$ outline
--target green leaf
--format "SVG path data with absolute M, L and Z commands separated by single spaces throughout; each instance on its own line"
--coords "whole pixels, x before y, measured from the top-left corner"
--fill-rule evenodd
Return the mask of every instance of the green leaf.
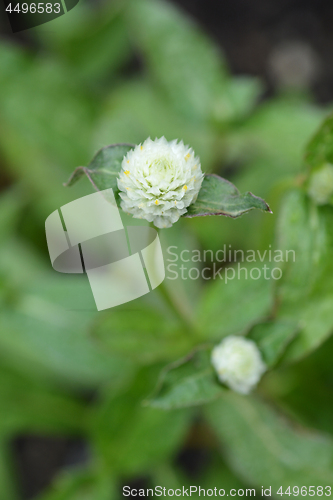
M 206 287 L 198 311 L 196 318 L 196 322 L 203 338 L 211 340 L 219 340 L 228 335 L 246 333 L 251 326 L 261 320 L 265 320 L 270 313 L 273 304 L 272 281 L 264 279 L 263 272 L 259 280 L 249 279 L 252 266 L 247 263 L 241 263 L 241 268 L 237 276 L 238 270 L 235 270 L 235 278 L 227 282 L 218 274 L 210 285 Z
M 106 352 L 91 338 L 90 331 L 94 319 L 97 315 L 96 308 L 86 276 L 62 275 L 53 272 L 44 274 L 43 279 L 37 280 L 22 292 L 15 305 L 2 312 L 0 316 L 0 350 L 5 353 L 9 363 L 19 369 L 26 370 L 40 378 L 46 377 L 79 386 L 93 388 L 105 381 L 113 381 L 117 384 L 131 373 L 132 367 L 130 361 Z
M 307 190 L 310 197 L 319 205 L 323 205 L 327 203 L 333 205 L 333 114 L 330 114 L 324 121 L 306 148 L 305 161 L 309 176 L 306 183 Z
M 7 355 L 10 362 L 15 366 L 21 363 L 22 369 L 25 364 L 27 370 L 32 370 L 37 374 L 51 378 L 56 378 L 61 381 L 85 387 L 95 387 L 101 382 L 110 378 L 118 381 L 119 377 L 125 376 L 129 368 L 125 361 L 103 351 L 94 344 L 87 334 L 87 324 L 78 318 L 74 323 L 64 320 L 64 311 L 45 301 L 35 299 L 30 304 L 34 306 L 31 316 L 26 314 L 19 314 L 3 313 L 0 322 L 0 347 Z M 57 317 L 62 319 L 57 322 Z M 45 319 L 48 314 L 49 320 Z
M 333 434 L 333 409 L 331 400 L 332 386 L 332 361 L 333 339 L 332 336 L 315 351 L 308 356 L 297 362 L 276 370 L 270 371 L 263 380 L 261 386 L 263 393 L 280 406 L 288 409 L 289 414 L 294 416 L 304 425 L 321 431 L 325 433 Z
M 51 31 L 37 30 L 36 35 L 40 38 L 48 52 L 58 59 L 62 58 L 71 69 L 74 77 L 82 82 L 85 87 L 90 86 L 97 87 L 100 93 L 102 84 L 123 65 L 127 62 L 131 55 L 131 45 L 124 17 L 120 5 L 113 3 L 106 4 L 97 9 L 88 4 L 81 7 L 74 18 L 69 21 L 63 16 L 57 19 L 55 29 Z M 109 79 L 107 82 L 109 87 Z
M 210 353 L 211 349 L 201 348 L 181 359 L 169 365 L 162 371 L 156 388 L 154 392 L 145 402 L 146 405 L 167 410 L 199 405 L 209 402 L 221 396 L 223 390 L 221 386 L 217 381 L 213 368 L 210 361 Z
M 80 469 L 81 470 L 67 471 L 63 472 L 58 476 L 49 490 L 35 500 L 112 500 L 118 498 L 117 493 L 116 486 L 113 479 L 108 475 L 102 476 L 95 472 L 90 470 Z
M 333 164 L 333 113 L 327 117 L 317 131 L 312 139 L 307 146 L 306 151 L 305 158 L 305 162 L 307 166 L 311 169 L 315 169 L 325 163 Z
M 262 354 L 264 361 L 268 367 L 273 367 L 280 359 L 286 348 L 295 337 L 300 328 L 296 323 L 279 321 L 271 321 L 273 322 L 259 323 L 253 327 L 248 334 L 248 338 L 254 341 L 257 345 Z
M 84 432 L 86 421 L 86 407 L 85 403 L 63 391 L 55 388 L 53 384 L 44 380 L 36 381 L 26 375 L 7 367 L 1 359 L 0 370 L 0 397 L 1 401 L 0 414 L 0 436 L 7 435 L 13 436 L 19 433 L 64 433 L 68 434 Z
M 249 113 L 254 108 L 257 103 L 260 96 L 263 92 L 264 88 L 263 84 L 259 78 L 249 77 L 242 76 L 231 79 L 229 85 L 230 89 L 226 96 L 226 97 L 230 97 L 234 110 L 234 114 L 236 118 L 240 118 Z
M 286 257 L 288 251 L 290 255 L 281 262 L 282 278 L 277 281 L 278 319 L 298 322 L 301 326 L 301 331 L 286 353 L 286 360 L 293 360 L 303 356 L 320 345 L 333 331 L 333 230 L 333 211 L 331 206 L 318 207 L 301 192 L 294 190 L 284 200 L 279 214 L 278 233 L 278 247 Z
M 223 395 L 223 389 L 217 380 L 210 359 L 211 348 L 203 347 L 183 358 L 169 365 L 161 372 L 157 386 L 154 392 L 144 403 L 150 406 L 167 410 L 205 404 Z M 267 365 L 271 367 L 277 362 L 286 347 L 296 335 L 297 329 L 294 323 L 280 322 L 269 322 L 256 325 L 251 329 L 248 335 L 258 346 Z
M 221 445 L 221 450 L 231 467 L 235 471 L 246 481 L 254 486 L 267 488 L 272 486 L 272 497 L 276 497 L 276 492 L 281 485 L 284 489 L 290 486 L 331 486 L 333 482 L 333 442 L 331 437 L 291 425 L 283 418 L 267 406 L 253 398 L 240 396 L 230 391 L 226 391 L 221 399 L 206 408 L 206 414 Z
M 246 486 L 230 469 L 222 458 L 212 439 L 214 438 L 209 427 L 206 422 L 199 421 L 195 423 L 190 434 L 192 440 L 189 445 L 186 442 L 185 454 L 181 454 L 182 460 L 173 461 L 171 464 L 164 464 L 152 471 L 153 486 L 164 484 L 168 485 L 168 488 L 186 490 L 192 486 L 191 499 L 198 500 L 202 500 L 203 496 L 209 496 L 209 492 L 200 492 L 199 487 L 206 490 L 212 489 L 212 484 L 217 490 L 217 497 L 219 489 L 224 489 L 227 497 L 227 491 L 233 488 L 240 489 Z M 192 468 L 187 467 L 188 463 L 186 459 L 188 456 L 192 459 L 197 458 L 202 465 L 192 473 Z M 197 485 L 197 490 L 192 489 Z M 199 460 L 202 456 L 202 462 Z M 207 448 L 204 443 L 208 444 Z M 183 497 L 187 497 L 185 493 Z
M 9 288 L 11 301 L 16 303 L 22 293 L 22 288 L 29 285 L 40 278 L 43 272 L 47 272 L 47 264 L 41 261 L 40 256 L 35 252 L 30 243 L 23 239 L 15 236 L 14 237 L 2 240 L 0 247 L 0 276 L 3 277 Z
M 298 190 L 292 190 L 283 200 L 279 214 L 277 240 L 277 247 L 283 253 L 285 262 L 281 263 L 283 274 L 278 283 L 279 295 L 287 300 L 295 302 L 310 295 L 323 272 L 323 266 L 330 268 L 327 253 L 330 249 L 330 231 L 325 220 L 329 213 L 325 208 L 318 209 Z M 325 273 L 327 279 L 330 275 Z
M 142 365 L 162 361 L 168 361 L 182 355 L 190 349 L 192 344 L 191 340 L 188 335 L 185 336 L 178 322 L 168 315 L 147 308 L 137 309 L 130 309 L 128 307 L 121 309 L 119 308 L 112 311 L 100 319 L 94 327 L 94 338 L 113 355 L 119 355 L 127 357 L 136 363 Z
M 321 166 L 321 167 L 314 170 L 311 174 L 308 180 L 307 185 L 307 191 L 309 195 L 313 200 L 313 201 L 319 205 L 323 205 L 328 204 L 333 205 L 333 165 L 326 163 Z
M 165 412 L 158 409 L 142 406 L 142 400 L 153 387 L 159 366 L 149 368 L 145 368 L 137 374 L 131 387 L 124 393 L 115 397 L 112 393 L 103 401 L 93 416 L 92 425 L 92 437 L 96 449 L 108 470 L 125 475 L 150 473 L 152 469 L 169 459 L 174 455 L 186 436 L 188 427 L 192 414 L 187 410 L 179 410 L 171 412 Z
M 4 241 L 5 236 L 10 235 L 14 232 L 26 201 L 26 195 L 23 189 L 19 185 L 2 192 L 0 198 L 0 233 L 2 241 Z
M 7 174 L 22 181 L 29 197 L 29 191 L 33 195 L 35 207 L 43 204 L 47 207 L 42 217 L 45 219 L 49 213 L 68 201 L 68 195 L 62 186 L 63 179 L 67 177 L 73 165 L 80 165 L 91 154 L 93 126 L 96 112 L 92 108 L 92 101 L 82 83 L 74 77 L 70 69 L 56 60 L 41 54 L 32 57 L 31 53 L 18 46 L 9 44 L 0 44 L 1 89 L 0 98 L 0 126 L 3 131 L 0 138 L 2 165 Z
M 324 115 L 322 110 L 310 103 L 294 99 L 287 96 L 280 96 L 272 100 L 264 101 L 244 124 L 226 139 L 231 142 L 232 160 L 246 162 L 246 168 L 241 169 L 236 176 L 238 185 L 243 189 L 248 186 L 251 190 L 256 188 L 266 195 L 275 183 L 286 177 L 295 175 L 299 173 L 300 161 L 304 153 L 305 148 L 310 138 L 315 132 L 322 120 Z
M 225 129 L 225 122 L 231 121 L 235 121 L 243 119 L 251 112 L 257 103 L 260 95 L 263 91 L 263 86 L 259 79 L 251 77 L 237 77 L 229 79 L 225 83 L 222 91 L 215 101 L 213 115 L 218 125 L 220 122 Z
M 226 78 L 226 73 L 223 59 L 217 48 L 188 17 L 170 3 L 163 1 L 142 0 L 129 3 L 128 13 L 131 33 L 144 55 L 149 70 L 158 86 L 168 101 L 179 113 L 192 119 L 205 120 L 213 114 L 216 100 L 222 91 Z
M 148 137 L 154 138 L 164 136 L 170 141 L 176 138 L 182 138 L 185 144 L 190 144 L 201 160 L 201 164 L 205 166 L 205 171 L 210 171 L 215 164 L 220 160 L 220 138 L 216 132 L 212 130 L 211 124 L 189 119 L 181 115 L 167 102 L 154 83 L 146 76 L 139 76 L 125 81 L 110 93 L 103 107 L 102 113 L 94 136 L 97 149 L 100 144 L 108 144 L 111 136 L 114 143 L 123 142 L 137 144 L 142 142 Z
M 111 188 L 117 193 L 118 189 L 117 180 L 121 167 L 122 160 L 129 150 L 133 149 L 134 145 L 126 144 L 114 144 L 100 149 L 87 167 L 78 167 L 73 173 L 68 181 L 65 185 L 71 186 L 85 174 L 96 190 L 103 190 Z
M 228 134 L 223 133 L 223 137 L 227 144 L 228 155 L 226 164 L 235 166 L 232 176 L 226 177 L 233 182 L 241 192 L 250 191 L 268 201 L 270 207 L 274 214 L 278 214 L 281 200 L 285 193 L 286 189 L 295 184 L 295 175 L 299 175 L 300 163 L 307 142 L 323 119 L 323 110 L 304 100 L 295 100 L 285 95 L 266 100 L 261 103 L 247 120 L 243 121 Z M 225 243 L 231 244 L 232 248 L 255 249 L 266 249 L 274 237 L 274 222 L 261 211 L 254 210 L 248 216 L 234 220 L 229 218 L 223 221 L 223 230 L 217 232 L 215 218 L 198 218 L 195 223 L 194 230 L 200 232 L 200 238 L 204 247 L 209 248 L 219 248 Z
M 189 207 L 187 212 L 183 217 L 192 217 L 212 215 L 224 215 L 229 217 L 236 218 L 253 209 L 257 208 L 271 213 L 271 210 L 265 201 L 249 192 L 240 194 L 237 188 L 230 182 L 214 174 L 210 174 L 205 176 L 196 202 Z

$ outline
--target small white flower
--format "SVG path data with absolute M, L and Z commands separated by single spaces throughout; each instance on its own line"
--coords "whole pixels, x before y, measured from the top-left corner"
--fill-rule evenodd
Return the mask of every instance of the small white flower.
M 122 169 L 117 182 L 122 200 L 121 209 L 137 218 L 142 218 L 154 223 L 155 227 L 163 228 L 170 227 L 187 211 L 187 207 L 195 201 L 198 195 L 203 178 L 200 161 L 191 148 L 176 140 L 169 142 L 163 137 L 154 141 L 149 138 L 142 144 L 129 151 L 122 161 Z
M 242 337 L 234 336 L 229 336 L 222 340 L 223 341 L 212 350 L 211 361 L 218 375 L 219 380 L 235 391 L 244 394 L 248 394 L 258 383 L 262 375 L 266 370 L 266 366 L 263 361 L 259 350 L 255 343 L 251 340 Z

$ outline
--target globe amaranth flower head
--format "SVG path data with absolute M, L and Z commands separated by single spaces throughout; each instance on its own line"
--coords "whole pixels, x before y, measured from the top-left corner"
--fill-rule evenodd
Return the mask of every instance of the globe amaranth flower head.
M 252 341 L 243 337 L 233 336 L 229 336 L 222 340 L 223 341 L 212 350 L 211 361 L 217 373 L 219 380 L 233 390 L 243 394 L 248 394 L 258 383 L 262 375 L 266 370 L 266 366 L 262 359 L 261 354 L 256 344 Z
M 196 200 L 203 180 L 203 176 L 199 159 L 191 148 L 176 140 L 169 142 L 163 137 L 154 141 L 149 138 L 142 144 L 129 151 L 122 161 L 122 168 L 118 181 L 122 209 L 136 218 L 142 218 L 154 223 L 155 227 L 163 228 L 170 227 L 183 215 L 187 212 L 187 207 Z

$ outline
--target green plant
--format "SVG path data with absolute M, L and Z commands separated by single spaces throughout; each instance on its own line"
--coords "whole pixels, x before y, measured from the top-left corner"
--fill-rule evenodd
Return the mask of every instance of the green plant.
M 291 486 L 333 486 L 332 393 L 333 374 L 331 364 L 333 315 L 332 268 L 332 191 L 331 180 L 333 126 L 331 116 L 320 126 L 324 113 L 306 96 L 287 93 L 259 103 L 262 86 L 255 78 L 231 76 L 219 51 L 191 20 L 166 1 L 139 0 L 108 5 L 93 12 L 87 4 L 53 22 L 54 30 L 35 30 L 34 43 L 43 50 L 35 51 L 3 40 L 0 45 L 0 181 L 2 189 L 0 200 L 0 499 L 20 498 L 12 454 L 12 441 L 22 433 L 78 437 L 90 444 L 90 462 L 76 469 L 63 471 L 41 500 L 106 499 L 121 497 L 121 486 L 139 477 L 147 477 L 147 485 L 174 488 L 196 484 L 204 488 L 251 488 L 272 487 L 274 494 Z M 174 248 L 198 259 L 183 263 L 185 279 L 169 274 L 161 294 L 159 289 L 130 304 L 97 314 L 86 277 L 58 275 L 51 269 L 45 244 L 44 221 L 49 214 L 67 202 L 91 192 L 90 183 L 82 181 L 67 190 L 62 185 L 76 165 L 87 165 L 95 151 L 106 145 L 126 142 L 139 145 L 146 137 L 164 136 L 169 140 L 179 137 L 194 148 L 205 172 L 228 177 L 242 192 L 251 191 L 269 201 L 273 216 L 255 211 L 235 220 L 222 217 L 182 218 L 171 228 L 159 232 L 163 248 Z M 241 396 L 219 385 L 210 362 L 210 350 L 226 336 L 238 334 L 255 340 L 269 369 L 253 395 Z M 272 267 L 282 270 L 281 279 L 245 279 L 246 272 L 226 283 L 216 274 L 221 267 L 231 276 L 237 265 L 228 258 L 229 249 L 256 254 L 271 274 Z M 209 458 L 193 480 L 179 457 L 182 450 L 201 450 Z M 203 279 L 190 280 L 187 275 L 193 267 L 208 268 Z M 140 70 L 127 71 L 134 53 L 140 60 Z M 215 254 L 226 245 L 226 260 L 220 263 Z M 206 264 L 198 260 L 205 250 L 214 257 Z M 241 265 L 250 275 L 255 263 L 250 260 Z M 294 251 L 289 260 L 277 260 L 288 251 Z M 94 163 L 88 167 L 91 178 L 95 174 Z M 134 221 L 123 214 L 125 223 Z

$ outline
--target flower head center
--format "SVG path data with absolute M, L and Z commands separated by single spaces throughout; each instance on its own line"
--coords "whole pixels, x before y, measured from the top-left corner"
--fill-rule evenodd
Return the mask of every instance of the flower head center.
M 147 165 L 148 167 L 146 171 L 146 179 L 150 186 L 155 186 L 159 185 L 163 191 L 175 178 L 176 170 L 176 166 L 174 161 L 170 157 L 162 156 L 157 158 L 156 158 Z
M 164 178 L 169 175 L 174 173 L 174 165 L 171 159 L 166 157 L 161 157 L 152 161 L 152 162 L 149 166 L 149 171 L 150 175 L 156 175 Z

